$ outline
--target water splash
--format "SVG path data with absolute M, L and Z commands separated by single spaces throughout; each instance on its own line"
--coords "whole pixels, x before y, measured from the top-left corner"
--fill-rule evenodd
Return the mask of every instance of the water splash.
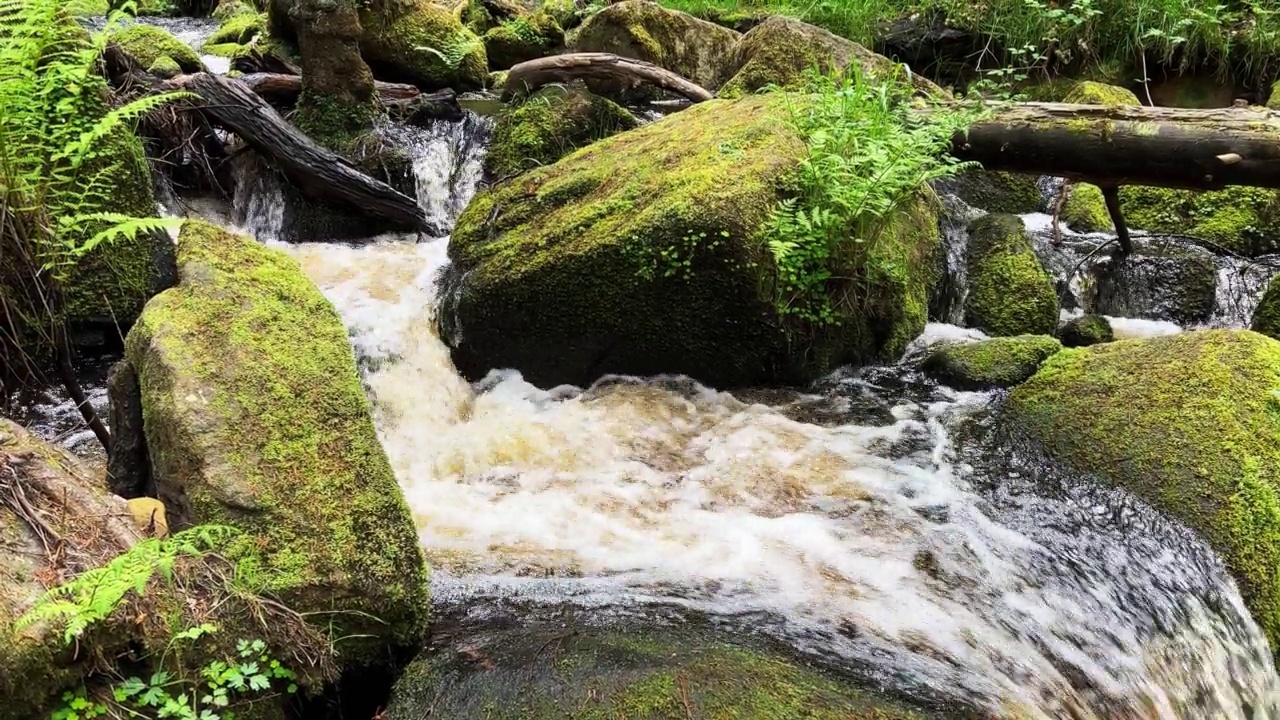
M 442 227 L 452 227 L 473 196 L 483 171 L 483 164 L 494 119 L 468 111 L 461 122 L 435 121 L 425 128 L 402 125 L 386 125 L 379 130 L 397 146 L 407 149 L 412 155 L 418 202 L 430 219 Z

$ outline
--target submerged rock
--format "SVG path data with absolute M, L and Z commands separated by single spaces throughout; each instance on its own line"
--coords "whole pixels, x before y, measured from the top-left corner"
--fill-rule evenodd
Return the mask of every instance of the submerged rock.
M 878 243 L 902 274 L 874 282 L 857 311 L 847 310 L 837 328 L 806 339 L 803 353 L 792 346 L 791 319 L 780 315 L 774 296 L 775 262 L 757 235 L 785 192 L 784 184 L 805 154 L 805 145 L 787 122 L 782 96 L 755 96 L 737 101 L 714 100 L 598 143 L 478 195 L 460 218 L 448 248 L 451 259 L 438 318 L 458 369 L 473 378 L 499 366 L 519 369 L 530 382 L 549 387 L 565 383 L 583 386 L 608 373 L 647 375 L 681 372 L 718 387 L 750 385 L 772 380 L 813 378 L 842 363 L 895 358 L 924 327 L 931 262 L 939 242 L 936 212 L 922 199 L 896 216 Z
M 222 551 L 229 556 L 252 557 L 267 592 L 333 631 L 343 663 L 360 665 L 386 658 L 389 647 L 412 647 L 421 641 L 427 618 L 426 572 L 410 514 L 374 429 L 369 404 L 359 380 L 345 328 L 336 311 L 289 256 L 202 222 L 188 221 L 179 239 L 180 284 L 152 299 L 128 337 L 126 355 L 138 376 L 151 474 L 172 522 L 229 524 L 248 533 L 247 547 Z
M 1224 559 L 1254 617 L 1276 648 L 1280 642 L 1280 401 L 1280 342 L 1250 331 L 1208 330 L 1141 340 L 1127 340 L 1062 352 L 1047 361 L 1037 374 L 1010 395 L 1008 420 L 1039 442 L 1056 459 L 1128 490 L 1201 534 Z
M 1186 234 L 1209 242 L 1230 252 L 1251 257 L 1280 251 L 1280 193 L 1270 189 L 1235 186 L 1221 190 L 1204 192 L 1140 186 L 1126 186 L 1120 189 L 1121 208 L 1130 227 L 1161 233 Z
M 1268 336 L 1280 340 L 1280 274 L 1271 278 L 1264 294 L 1251 319 L 1251 330 Z
M 969 293 L 965 302 L 966 324 L 994 336 L 1031 335 L 1051 335 L 1057 330 L 1059 305 L 1052 278 L 1045 270 L 1032 249 L 1022 219 L 1012 215 L 986 215 L 971 223 L 967 271 L 969 282 Z
M 1064 325 L 1059 332 L 1059 337 L 1063 345 L 1067 347 L 1083 347 L 1102 343 L 1111 342 L 1115 339 L 1110 322 L 1105 316 L 1093 314 L 1086 314 L 1071 320 Z
M 858 44 L 816 26 L 781 16 L 775 16 L 764 21 L 749 31 L 736 46 L 729 72 L 732 76 L 720 89 L 719 96 L 729 98 L 750 94 L 770 86 L 792 86 L 803 80 L 805 74 L 814 68 L 826 74 L 844 72 L 855 62 L 868 73 L 886 77 L 898 71 L 898 65 Z M 912 75 L 912 81 L 919 90 L 932 94 L 943 94 L 942 90 L 924 78 Z
M 109 41 L 118 44 L 145 68 L 150 67 L 163 58 L 169 58 L 185 73 L 194 73 L 207 71 L 198 54 L 189 46 L 176 38 L 166 30 L 155 26 L 135 23 L 114 32 L 109 36 Z
M 603 52 L 649 62 L 676 73 L 711 91 L 718 89 L 733 73 L 733 52 L 742 34 L 647 0 L 627 0 L 610 5 L 587 20 L 568 42 L 571 52 Z M 604 94 L 625 93 L 635 88 L 592 84 L 592 90 Z
M 507 21 L 487 31 L 483 37 L 488 59 L 489 68 L 493 70 L 506 70 L 519 63 L 553 54 L 564 44 L 564 31 L 552 17 L 545 13 L 535 13 Z
M 978 390 L 1013 387 L 1032 376 L 1044 361 L 1062 349 L 1062 345 L 1057 339 L 1042 335 L 1022 335 L 1022 336 L 998 338 L 971 343 L 945 345 L 933 351 L 924 362 L 922 368 L 927 374 L 956 389 L 963 390 Z
M 449 87 L 460 91 L 484 87 L 488 74 L 488 63 L 484 42 L 460 22 L 450 10 L 429 0 L 385 0 L 361 7 L 359 18 L 363 31 L 360 42 L 360 50 L 371 67 L 393 79 L 414 83 L 429 91 Z
M 757 720 L 921 720 L 946 717 L 879 694 L 815 669 L 780 652 L 754 647 L 721 633 L 680 628 L 604 628 L 585 625 L 567 630 L 559 623 L 495 629 L 472 629 L 435 641 L 436 649 L 412 663 L 396 686 L 384 716 L 385 720 L 416 720 L 434 715 L 459 720 L 548 720 L 564 718 L 638 720 L 701 718 L 737 718 Z
M 607 99 L 594 95 L 577 85 L 546 87 L 516 105 L 504 109 L 499 115 L 493 131 L 493 140 L 485 159 L 486 173 L 491 177 L 508 178 L 530 169 L 551 164 L 577 149 L 618 133 L 638 126 L 638 122 L 627 110 Z
M 1135 242 L 1134 254 L 1094 265 L 1090 270 L 1089 296 L 1084 303 L 1095 313 L 1113 316 L 1172 321 L 1179 324 L 1193 324 L 1206 321 L 1213 315 L 1218 279 L 1217 261 L 1212 254 L 1194 246 L 1178 244 L 1168 241 L 1142 239 Z

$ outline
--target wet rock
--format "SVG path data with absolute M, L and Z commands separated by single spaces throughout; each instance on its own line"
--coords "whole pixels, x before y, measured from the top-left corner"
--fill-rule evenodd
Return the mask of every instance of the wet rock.
M 553 54 L 564 45 L 564 31 L 552 17 L 545 13 L 535 13 L 504 22 L 486 32 L 483 37 L 490 69 L 495 71 L 508 69 L 519 63 Z
M 486 173 L 491 177 L 508 178 L 530 169 L 551 164 L 577 149 L 618 133 L 638 126 L 638 122 L 628 111 L 609 100 L 594 95 L 577 84 L 544 88 L 515 106 L 506 108 L 499 114 L 493 133 L 493 140 L 485 159 Z
M 364 58 L 381 78 L 414 83 L 427 90 L 435 90 L 448 87 L 459 91 L 483 88 L 488 75 L 488 62 L 483 41 L 471 31 L 447 8 L 428 0 L 397 0 L 372 4 L 362 7 L 359 18 L 363 31 L 360 48 Z
M 383 662 L 392 648 L 413 647 L 421 641 L 427 618 L 426 573 L 411 517 L 373 427 L 371 409 L 357 375 L 345 326 L 332 306 L 289 256 L 202 222 L 187 221 L 179 241 L 180 284 L 152 300 L 127 338 L 126 356 L 138 375 L 152 477 L 174 525 L 210 523 L 234 526 L 248 535 L 248 543 L 222 551 L 232 559 L 250 557 L 265 591 L 301 613 L 320 613 L 318 622 L 342 641 L 342 662 L 348 666 Z
M 927 374 L 945 384 L 959 390 L 980 390 L 1012 387 L 1032 376 L 1044 361 L 1062 349 L 1061 342 L 1049 336 L 1024 335 L 1013 337 L 997 338 L 971 343 L 945 345 L 933 351 L 924 361 L 922 368 Z
M 1280 274 L 1271 279 L 1263 296 L 1252 317 L 1250 327 L 1254 331 L 1276 339 L 1280 340 Z
M 1055 459 L 1129 490 L 1203 536 L 1221 555 L 1238 583 L 1247 605 L 1275 648 L 1280 640 L 1280 451 L 1280 342 L 1250 331 L 1208 330 L 1141 340 L 1129 340 L 1063 351 L 1046 362 L 1038 373 L 1011 393 L 1007 421 L 1039 442 Z
M 1094 265 L 1090 270 L 1091 297 L 1086 300 L 1086 306 L 1096 313 L 1110 316 L 1172 321 L 1182 325 L 1206 322 L 1211 316 L 1215 305 L 1218 276 L 1217 262 L 1211 253 L 1196 247 L 1155 239 L 1135 242 L 1135 253 L 1129 256 Z
M 586 21 L 568 43 L 571 52 L 604 52 L 649 62 L 676 73 L 711 91 L 718 89 L 732 74 L 733 53 L 741 35 L 737 32 L 646 0 L 626 0 L 609 6 Z M 635 88 L 589 85 L 593 92 L 607 95 L 632 94 Z M 640 96 L 650 96 L 651 88 L 640 88 Z
M 939 191 L 955 195 L 972 207 L 994 213 L 1021 214 L 1044 211 L 1044 198 L 1034 176 L 1014 173 L 973 170 L 964 173 L 955 178 L 937 183 Z
M 1114 334 L 1109 320 L 1101 315 L 1087 314 L 1073 319 L 1066 323 L 1059 332 L 1059 338 L 1065 347 L 1081 347 L 1114 341 Z
M 108 461 L 107 482 L 112 492 L 124 498 L 135 498 L 154 491 L 150 476 L 150 462 L 146 451 L 141 393 L 136 372 L 126 358 L 114 364 L 109 372 L 107 383 L 109 402 L 108 424 L 112 435 L 112 451 Z
M 904 278 L 872 286 L 837 328 L 813 334 L 802 354 L 792 351 L 787 334 L 797 319 L 780 314 L 773 291 L 774 262 L 756 236 L 778 202 L 781 183 L 802 159 L 806 146 L 785 121 L 778 96 L 755 96 L 737 101 L 714 100 L 586 147 L 551 166 L 534 170 L 478 195 L 460 218 L 449 245 L 451 264 L 444 281 L 440 322 L 458 368 L 469 377 L 481 377 L 491 368 L 515 367 L 534 385 L 588 385 L 602 375 L 684 373 L 716 387 L 736 387 L 785 378 L 810 379 L 848 362 L 895 358 L 924 327 L 931 259 L 939 242 L 936 213 L 924 200 L 904 208 L 882 238 L 882 246 L 906 272 Z
M 1012 215 L 986 215 L 969 224 L 970 239 L 967 266 L 969 293 L 965 302 L 965 323 L 993 336 L 1032 335 L 1051 335 L 1057 330 L 1059 305 L 1052 278 L 1045 270 L 1033 251 L 1021 219 Z
M 802 80 L 805 73 L 816 67 L 823 73 L 842 73 L 855 62 L 867 72 L 886 77 L 898 71 L 898 67 L 888 59 L 872 52 L 858 44 L 817 27 L 790 18 L 774 16 L 757 25 L 737 43 L 729 71 L 732 76 L 720 89 L 719 96 L 729 98 L 751 94 L 772 85 L 790 86 Z M 942 95 L 942 89 L 922 77 L 912 76 L 913 81 L 921 92 Z
M 185 73 L 205 72 L 206 70 L 197 52 L 162 28 L 138 23 L 130 25 L 114 32 L 109 36 L 109 41 L 118 44 L 144 67 L 150 67 L 162 58 L 169 58 Z
M 640 627 L 595 627 L 588 625 L 532 623 L 519 627 L 470 629 L 437 639 L 434 651 L 413 662 L 396 686 L 384 716 L 388 720 L 414 720 L 434 715 L 459 720 L 550 720 L 554 718 L 607 718 L 621 720 L 704 718 L 744 718 L 778 720 L 803 717 L 818 720 L 920 720 L 946 717 L 859 687 L 855 682 L 823 673 L 783 654 L 721 633 L 688 628 Z

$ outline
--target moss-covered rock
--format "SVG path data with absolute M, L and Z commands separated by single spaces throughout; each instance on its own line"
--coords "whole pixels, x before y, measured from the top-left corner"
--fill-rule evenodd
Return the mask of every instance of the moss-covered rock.
M 268 592 L 332 631 L 344 664 L 363 664 L 385 659 L 390 647 L 412 647 L 421 641 L 428 615 L 426 573 L 409 512 L 375 432 L 369 404 L 359 380 L 344 324 L 334 309 L 289 256 L 202 222 L 188 221 L 179 239 L 180 284 L 152 299 L 126 340 L 126 356 L 138 375 L 151 472 L 172 524 L 213 523 L 235 526 L 248 534 L 246 546 L 225 551 L 244 565 L 260 558 L 265 568 L 241 568 Z
M 181 74 L 182 70 L 176 61 L 168 56 L 162 56 L 153 62 L 147 70 L 150 73 L 162 78 L 172 78 Z
M 494 127 L 492 143 L 485 159 L 486 172 L 490 177 L 507 178 L 536 167 L 552 164 L 574 150 L 623 131 L 638 127 L 638 122 L 626 109 L 576 86 L 545 87 L 516 106 L 505 109 L 500 114 Z
M 734 51 L 741 34 L 647 0 L 627 0 L 609 6 L 586 21 L 576 32 L 569 42 L 569 49 L 574 52 L 605 52 L 649 62 L 674 72 L 709 90 L 715 91 L 732 75 Z M 602 94 L 610 94 L 632 90 L 615 86 L 592 86 L 592 90 Z
M 1140 105 L 1140 101 L 1132 91 L 1121 87 L 1086 80 L 1079 83 L 1063 98 L 1063 102 L 1069 103 L 1114 106 L 1131 105 Z
M 766 20 L 749 31 L 736 46 L 729 70 L 730 77 L 719 90 L 719 97 L 732 98 L 753 93 L 770 86 L 794 86 L 802 80 L 806 72 L 815 68 L 826 74 L 842 73 L 856 62 L 868 74 L 886 77 L 900 71 L 897 64 L 855 43 L 816 26 L 776 15 Z M 913 74 L 911 78 L 917 89 L 929 94 L 941 95 L 943 91 L 927 79 Z
M 969 229 L 970 237 L 967 265 L 969 292 L 965 302 L 965 319 L 967 324 L 994 336 L 1031 335 L 1051 335 L 1057 330 L 1059 305 L 1052 278 L 1045 270 L 1031 248 L 1023 222 L 1017 216 L 990 214 L 974 220 Z
M 223 21 L 217 29 L 205 42 L 200 50 L 204 51 L 205 46 L 227 44 L 247 44 L 266 31 L 267 18 L 265 13 L 242 13 L 229 17 Z
M 109 40 L 119 45 L 138 61 L 142 67 L 149 67 L 158 60 L 164 57 L 171 58 L 186 73 L 204 72 L 206 70 L 197 53 L 190 47 L 162 28 L 136 23 L 113 32 Z
M 868 280 L 871 291 L 861 312 L 842 315 L 838 330 L 805 343 L 805 351 L 792 350 L 789 319 L 780 318 L 773 293 L 775 268 L 761 232 L 807 148 L 786 120 L 782 97 L 755 96 L 736 101 L 714 100 L 586 147 L 557 162 L 477 195 L 460 219 L 450 241 L 451 264 L 439 317 L 459 369 L 474 377 L 494 367 L 516 367 L 534 384 L 585 384 L 606 373 L 650 375 L 677 371 L 721 387 L 814 375 L 841 363 L 896 357 L 925 326 L 929 261 L 939 242 L 937 215 L 923 200 L 897 214 L 880 240 L 885 264 L 902 270 L 893 277 Z
M 812 668 L 783 654 L 728 638 L 725 634 L 674 628 L 606 628 L 583 626 L 565 633 L 562 624 L 521 626 L 517 629 L 492 630 L 478 629 L 440 643 L 441 649 L 414 661 L 396 687 L 384 717 L 388 720 L 412 720 L 437 715 L 458 720 L 681 720 L 687 718 L 773 720 L 920 720 L 944 716 L 914 709 L 908 703 L 891 699 Z M 480 664 L 465 660 L 479 655 Z
M 1076 183 L 1069 189 L 1067 199 L 1063 206 L 1060 218 L 1068 227 L 1079 232 L 1095 232 L 1111 229 L 1113 225 L 1101 190 L 1092 184 Z
M 577 0 L 543 0 L 539 9 L 542 12 L 547 14 L 563 28 L 567 29 L 580 22 L 580 10 Z
M 365 60 L 377 71 L 381 71 L 389 77 L 414 83 L 431 90 L 449 87 L 458 90 L 483 89 L 489 71 L 484 42 L 464 25 L 449 9 L 427 0 L 388 1 L 362 6 L 359 17 L 363 30 L 360 47 Z
M 555 53 L 564 44 L 564 33 L 561 27 L 549 14 L 536 13 L 505 22 L 485 33 L 483 38 L 488 58 L 489 67 L 494 70 L 505 70 L 519 63 Z
M 1280 81 L 1272 84 L 1265 106 L 1269 109 L 1275 110 L 1280 109 Z
M 935 350 L 925 359 L 922 368 L 927 374 L 952 387 L 961 390 L 980 390 L 1012 387 L 1032 376 L 1044 361 L 1062 349 L 1061 343 L 1056 338 L 1040 335 L 1025 335 L 1021 336 L 997 338 L 971 343 L 949 344 Z
M 1129 340 L 1064 351 L 1047 361 L 1033 377 L 1013 392 L 1008 407 L 1010 421 L 1040 442 L 1057 460 L 1125 488 L 1202 535 L 1224 559 L 1255 619 L 1275 647 L 1280 647 L 1280 406 L 1280 343 L 1251 331 L 1210 330 L 1139 340 Z
M 1059 338 L 1065 347 L 1083 347 L 1098 344 L 1112 342 L 1115 338 L 1110 322 L 1105 316 L 1093 314 L 1085 314 L 1067 322 L 1059 331 Z
M 1038 212 L 1044 209 L 1044 199 L 1034 176 L 998 171 L 972 170 L 963 173 L 952 179 L 940 184 L 940 190 L 952 193 L 971 206 L 994 213 L 1021 214 Z
M 1134 253 L 1121 259 L 1095 265 L 1090 270 L 1090 282 L 1086 284 L 1085 305 L 1094 312 L 1115 317 L 1127 317 L 1169 321 L 1181 324 L 1193 324 L 1206 321 L 1211 317 L 1216 301 L 1218 270 L 1216 258 L 1210 253 L 1198 247 L 1138 238 L 1134 244 Z
M 248 14 L 255 14 L 259 11 L 254 2 L 247 0 L 219 0 L 211 15 L 216 19 L 221 21 L 225 21 L 236 16 Z
M 1254 331 L 1276 339 L 1280 340 L 1280 274 L 1272 278 L 1259 304 L 1253 314 L 1250 327 Z
M 1232 252 L 1251 257 L 1280 251 L 1280 192 L 1268 189 L 1237 186 L 1207 192 L 1125 185 L 1120 191 L 1121 208 L 1129 226 L 1159 233 L 1187 234 L 1210 242 Z

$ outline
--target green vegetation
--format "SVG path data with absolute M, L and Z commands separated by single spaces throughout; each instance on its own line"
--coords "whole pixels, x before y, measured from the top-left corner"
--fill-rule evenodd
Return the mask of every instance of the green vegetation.
M 386 69 L 392 76 L 432 89 L 451 87 L 459 91 L 484 87 L 489 72 L 484 42 L 447 9 L 428 0 L 411 0 L 404 2 L 379 2 L 361 6 L 359 17 L 363 32 L 360 43 L 360 50 L 365 60 L 376 69 Z
M 1236 186 L 1221 190 L 1204 192 L 1140 186 L 1125 186 L 1120 191 L 1121 206 L 1129 226 L 1155 232 L 1187 234 L 1210 242 L 1228 251 L 1251 257 L 1280 251 L 1280 193 L 1270 189 Z
M 1280 647 L 1280 392 L 1280 342 L 1250 331 L 1211 330 L 1140 340 L 1128 340 L 1063 351 L 1046 362 L 1036 375 L 1013 392 L 1008 406 L 1010 421 L 1043 444 L 1050 454 L 1073 467 L 1119 485 L 1201 534 L 1219 553 L 1239 585 L 1245 601 L 1274 648 Z
M 1085 104 L 1109 106 L 1135 106 L 1140 105 L 1140 101 L 1133 92 L 1124 88 L 1098 82 L 1085 80 L 1075 84 L 1069 92 L 1062 98 L 1063 102 L 1079 104 Z
M 1052 280 L 1035 255 L 1026 236 L 1025 226 L 1017 216 L 990 214 L 975 220 L 970 227 L 970 244 L 967 265 L 970 287 L 965 304 L 966 323 L 991 335 L 1006 336 L 1029 334 L 1036 335 L 1050 335 L 1057 331 L 1059 304 Z
M 1280 274 L 1271 279 L 1265 292 L 1258 306 L 1255 310 L 1251 322 L 1251 330 L 1266 335 L 1280 341 Z
M 218 28 L 205 42 L 205 46 L 228 44 L 236 44 L 243 45 L 249 43 L 257 36 L 266 32 L 267 18 L 265 13 L 244 12 L 227 17 Z
M 1065 347 L 1082 347 L 1114 341 L 1114 333 L 1109 320 L 1104 315 L 1086 314 L 1068 321 L 1059 332 L 1059 338 Z
M 923 363 L 922 370 L 946 384 L 960 390 L 980 390 L 1012 387 L 1031 377 L 1045 360 L 1061 350 L 1062 346 L 1058 340 L 1048 336 L 1024 335 L 1014 337 L 996 338 L 979 342 L 947 345 L 932 352 Z
M 519 63 L 552 54 L 564 44 L 564 31 L 552 17 L 545 13 L 536 13 L 505 22 L 486 32 L 483 38 L 490 68 L 494 70 L 505 70 Z
M 512 107 L 507 107 L 500 113 L 493 132 L 493 140 L 485 159 L 486 173 L 495 178 L 509 178 L 532 168 L 551 164 L 578 148 L 637 126 L 637 121 L 627 110 L 610 101 L 573 86 L 563 87 L 546 87 Z
M 192 48 L 178 40 L 166 30 L 150 25 L 132 24 L 109 34 L 108 41 L 119 44 L 144 67 L 149 67 L 158 60 L 165 57 L 172 59 L 185 72 L 190 73 L 201 72 L 205 69 L 197 53 Z
M 73 322 L 106 316 L 128 322 L 154 290 L 161 243 L 170 245 L 167 236 L 158 244 L 151 234 L 174 223 L 151 218 L 156 208 L 142 146 L 131 132 L 134 119 L 178 96 L 155 96 L 109 110 L 105 102 L 106 86 L 94 68 L 109 33 L 119 23 L 119 15 L 108 22 L 108 31 L 91 38 L 63 11 L 57 0 L 1 0 L 0 11 L 6 18 L 6 32 L 0 35 L 0 186 L 6 211 L 0 217 L 0 364 L 14 373 L 37 372 L 42 358 L 55 351 L 67 355 L 66 327 Z

